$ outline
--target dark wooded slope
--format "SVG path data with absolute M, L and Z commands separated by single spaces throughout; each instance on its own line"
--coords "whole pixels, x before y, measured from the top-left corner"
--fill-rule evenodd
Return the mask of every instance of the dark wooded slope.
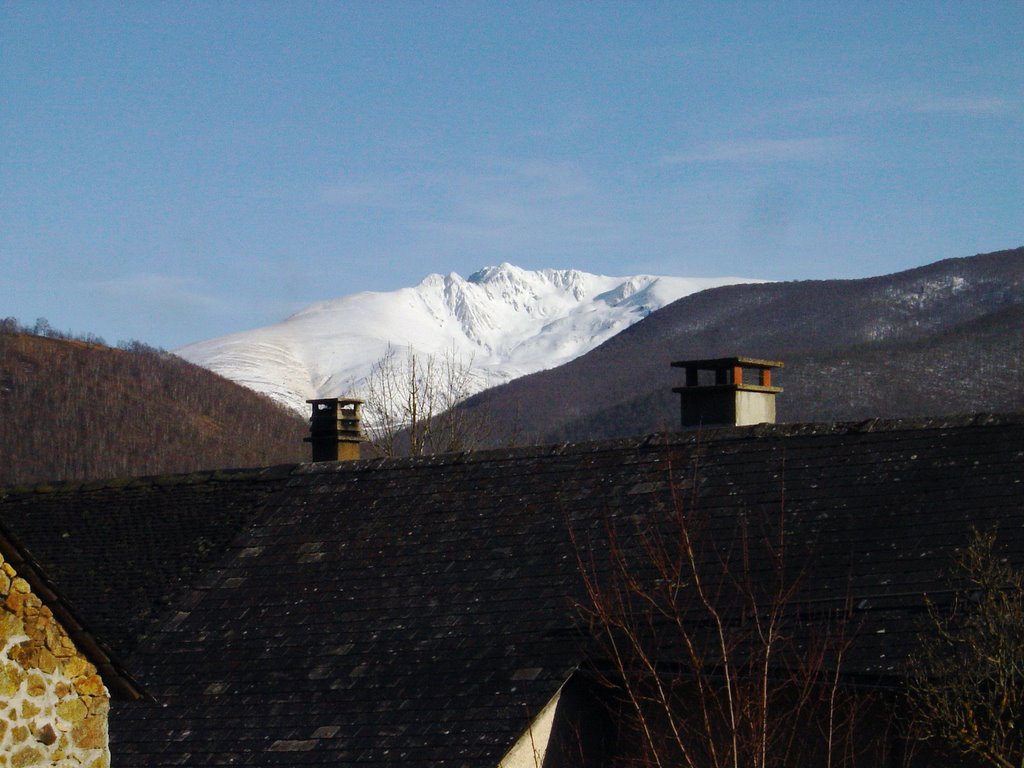
M 128 351 L 85 342 L 0 332 L 0 484 L 185 472 L 209 468 L 259 466 L 304 460 L 307 452 L 301 440 L 308 431 L 303 420 L 266 398 L 166 352 L 140 346 Z
M 1024 247 L 1013 250 L 943 261 L 905 272 L 859 280 L 830 280 L 730 286 L 697 293 L 671 304 L 569 364 L 520 379 L 475 397 L 467 407 L 487 409 L 505 428 L 516 419 L 522 433 L 543 442 L 640 433 L 678 425 L 678 406 L 670 388 L 679 384 L 679 372 L 668 365 L 672 360 L 738 355 L 784 360 L 786 367 L 776 379 L 786 390 L 778 402 L 780 421 L 800 421 L 891 417 L 1024 409 Z

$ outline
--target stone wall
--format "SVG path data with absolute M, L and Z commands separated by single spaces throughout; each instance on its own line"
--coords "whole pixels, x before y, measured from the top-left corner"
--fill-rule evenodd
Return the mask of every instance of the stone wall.
M 26 766 L 60 766 L 64 768 L 109 768 L 110 760 L 107 732 L 109 695 L 95 668 L 77 649 L 68 635 L 12 566 L 0 557 L 0 768 L 22 768 Z

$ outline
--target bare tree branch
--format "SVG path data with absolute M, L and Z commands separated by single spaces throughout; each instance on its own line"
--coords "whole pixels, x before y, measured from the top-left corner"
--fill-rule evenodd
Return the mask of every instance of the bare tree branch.
M 802 570 L 791 563 L 783 503 L 776 512 L 739 510 L 731 530 L 719 519 L 712 520 L 692 501 L 684 503 L 682 489 L 697 487 L 696 473 L 688 482 L 677 483 L 669 472 L 670 501 L 660 519 L 607 519 L 599 544 L 578 537 L 570 525 L 585 599 L 577 606 L 603 661 L 595 670 L 612 699 L 627 735 L 621 740 L 620 765 L 702 768 L 772 768 L 797 765 L 852 766 L 869 742 L 876 750 L 865 765 L 884 751 L 884 743 L 869 738 L 855 745 L 858 698 L 844 683 L 842 666 L 850 641 L 849 600 L 811 616 L 809 606 L 799 600 Z
M 1024 764 L 1024 575 L 995 554 L 996 532 L 974 532 L 951 577 L 951 598 L 945 606 L 928 599 L 928 627 L 922 632 L 916 656 L 911 660 L 907 693 L 914 716 L 914 733 L 918 738 L 938 740 L 998 768 L 1021 768 Z
M 403 352 L 390 345 L 383 357 L 375 363 L 365 383 L 364 401 L 365 425 L 371 449 L 379 456 L 420 455 L 467 450 L 477 447 L 490 435 L 490 420 L 486 410 L 478 408 L 471 411 L 457 406 L 478 389 L 471 361 L 464 361 L 452 348 L 441 354 L 418 354 L 410 348 Z

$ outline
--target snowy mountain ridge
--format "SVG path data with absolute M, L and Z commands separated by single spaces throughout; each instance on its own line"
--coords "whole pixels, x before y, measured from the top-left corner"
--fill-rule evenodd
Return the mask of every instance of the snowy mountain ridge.
M 456 273 L 428 275 L 418 286 L 387 292 L 363 292 L 313 304 L 274 325 L 191 344 L 174 351 L 179 355 L 240 384 L 266 394 L 302 414 L 307 414 L 306 399 L 359 394 L 373 365 L 387 353 L 388 347 L 409 348 L 419 354 L 454 354 L 474 369 L 477 391 L 571 361 L 661 307 L 691 293 L 722 285 L 756 281 L 737 277 L 695 278 L 642 275 L 615 278 L 571 269 L 529 271 L 504 263 L 479 270 L 465 279 Z

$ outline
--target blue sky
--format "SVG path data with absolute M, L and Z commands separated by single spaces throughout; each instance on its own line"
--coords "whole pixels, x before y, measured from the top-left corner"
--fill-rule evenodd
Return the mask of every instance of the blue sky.
M 525 268 L 570 267 L 606 274 L 738 275 L 771 279 L 858 277 L 891 272 L 946 258 L 1024 245 L 1024 3 L 795 3 L 587 2 L 346 3 L 256 2 L 25 3 L 0 0 L 0 314 L 117 340 L 133 338 L 167 347 L 271 323 L 316 300 L 414 284 L 430 272 L 467 274 L 506 260 Z

